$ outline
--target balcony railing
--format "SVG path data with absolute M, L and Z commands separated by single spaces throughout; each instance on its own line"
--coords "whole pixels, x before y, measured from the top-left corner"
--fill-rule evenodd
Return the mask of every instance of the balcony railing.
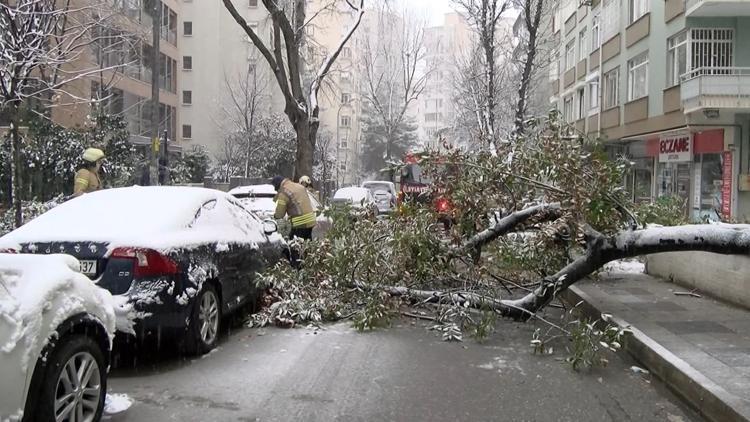
M 704 108 L 750 108 L 750 67 L 700 67 L 681 76 L 681 96 L 685 112 L 689 112 Z
M 686 16 L 693 17 L 717 17 L 724 16 L 728 17 L 739 16 L 750 16 L 750 0 L 686 0 Z

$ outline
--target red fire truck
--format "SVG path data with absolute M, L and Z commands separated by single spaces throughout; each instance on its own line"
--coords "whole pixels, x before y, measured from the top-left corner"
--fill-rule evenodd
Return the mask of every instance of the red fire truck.
M 438 214 L 441 222 L 445 224 L 446 228 L 450 226 L 453 220 L 454 212 L 452 205 L 446 195 L 446 189 L 440 186 L 436 186 L 431 176 L 425 172 L 419 164 L 419 159 L 417 155 L 413 154 L 407 154 L 404 160 L 405 166 L 401 169 L 400 185 L 398 197 L 398 204 L 399 206 L 405 202 L 415 202 L 424 204 L 431 203 L 434 209 Z

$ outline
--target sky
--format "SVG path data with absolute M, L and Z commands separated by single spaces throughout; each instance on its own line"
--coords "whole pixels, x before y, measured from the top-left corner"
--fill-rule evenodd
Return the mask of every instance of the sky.
M 455 10 L 452 7 L 452 2 L 449 0 L 406 0 L 409 6 L 413 6 L 416 10 L 424 11 L 430 20 L 430 25 L 438 25 L 442 23 L 444 14 Z

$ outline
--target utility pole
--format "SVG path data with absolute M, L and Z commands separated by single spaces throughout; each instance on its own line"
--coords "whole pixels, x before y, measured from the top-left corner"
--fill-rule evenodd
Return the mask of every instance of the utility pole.
M 168 132 L 166 128 L 163 132 L 163 140 L 161 144 L 163 149 L 164 174 L 164 178 L 163 185 L 171 185 L 170 174 L 169 153 L 168 146 L 169 148 L 168 136 Z
M 151 99 L 151 142 L 150 155 L 149 184 L 153 186 L 158 184 L 159 173 L 158 168 L 159 138 L 160 109 L 159 90 L 160 66 L 161 57 L 160 52 L 160 42 L 162 19 L 162 6 L 160 0 L 153 0 L 152 27 L 152 42 L 153 52 L 152 56 Z

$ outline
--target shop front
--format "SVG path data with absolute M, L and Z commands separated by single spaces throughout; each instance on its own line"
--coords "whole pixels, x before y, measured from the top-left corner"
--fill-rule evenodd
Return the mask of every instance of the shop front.
M 634 141 L 627 145 L 627 155 L 634 164 L 626 178 L 625 187 L 635 203 L 649 202 L 661 197 L 678 197 L 683 204 L 685 215 L 691 221 L 712 221 L 727 220 L 731 218 L 733 181 L 732 151 L 725 150 L 724 129 L 714 129 L 697 132 L 676 132 Z

